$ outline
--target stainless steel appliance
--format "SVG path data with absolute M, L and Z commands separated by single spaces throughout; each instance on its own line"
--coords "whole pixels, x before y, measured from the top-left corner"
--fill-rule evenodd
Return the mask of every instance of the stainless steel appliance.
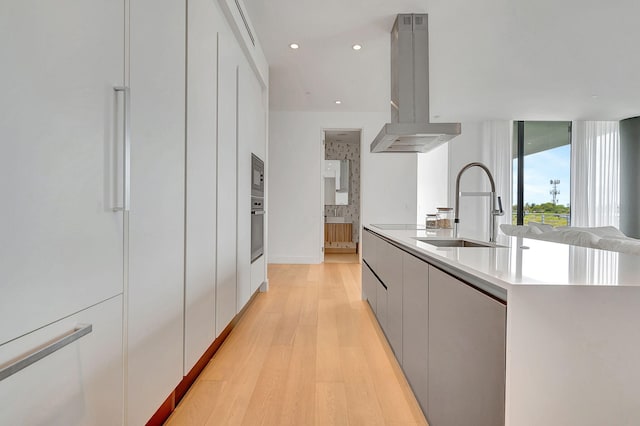
M 264 162 L 258 157 L 254 154 L 251 154 L 252 173 L 251 176 L 251 193 L 252 197 L 264 197 Z
M 254 154 L 251 154 L 251 162 L 252 166 L 251 179 L 251 263 L 264 254 L 264 162 Z
M 370 152 L 426 152 L 459 135 L 461 131 L 461 123 L 431 123 L 429 112 L 429 58 L 427 14 L 398 14 L 391 33 L 391 122 L 385 125 L 371 144 Z
M 264 197 L 251 197 L 251 262 L 253 262 L 261 256 L 263 255 L 264 249 Z

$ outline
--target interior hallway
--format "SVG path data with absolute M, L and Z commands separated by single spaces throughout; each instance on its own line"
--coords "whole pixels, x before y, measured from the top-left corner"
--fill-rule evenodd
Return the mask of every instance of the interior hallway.
M 258 294 L 243 317 L 169 419 L 167 425 L 372 425 L 427 425 L 424 417 L 371 311 L 360 298 L 361 271 L 359 263 L 327 263 L 316 265 L 269 265 L 270 292 Z

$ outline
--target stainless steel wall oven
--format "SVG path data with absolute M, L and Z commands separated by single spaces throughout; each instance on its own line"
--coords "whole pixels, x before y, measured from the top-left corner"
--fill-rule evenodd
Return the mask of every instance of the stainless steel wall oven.
M 252 165 L 251 186 L 251 263 L 263 255 L 264 251 L 264 174 L 264 162 L 252 153 L 251 161 Z

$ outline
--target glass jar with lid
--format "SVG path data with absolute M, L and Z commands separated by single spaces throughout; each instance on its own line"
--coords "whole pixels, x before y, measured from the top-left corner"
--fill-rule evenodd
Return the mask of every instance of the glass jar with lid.
M 453 222 L 454 216 L 453 208 L 447 207 L 437 207 L 437 228 L 444 229 L 452 229 Z
M 437 229 L 438 227 L 438 215 L 436 214 L 426 214 L 425 223 L 426 228 L 429 229 Z

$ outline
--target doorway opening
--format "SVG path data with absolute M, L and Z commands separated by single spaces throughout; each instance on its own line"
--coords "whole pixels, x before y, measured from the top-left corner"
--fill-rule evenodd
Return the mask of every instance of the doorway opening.
M 323 210 L 324 262 L 331 263 L 359 263 L 359 251 L 361 207 L 360 177 L 361 173 L 361 129 L 325 129 L 323 137 L 323 161 L 322 172 L 323 194 Z

